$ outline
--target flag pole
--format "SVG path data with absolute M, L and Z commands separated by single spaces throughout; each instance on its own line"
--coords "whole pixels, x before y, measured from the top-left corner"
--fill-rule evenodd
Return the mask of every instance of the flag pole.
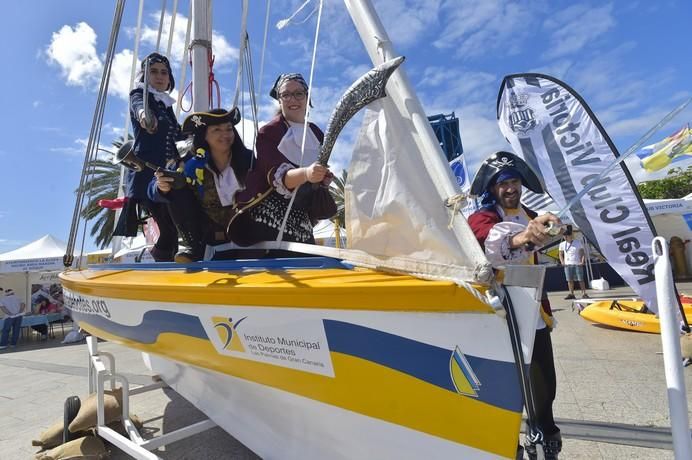
M 674 451 L 676 459 L 692 459 L 692 440 L 690 436 L 688 410 L 680 344 L 680 332 L 675 309 L 677 303 L 672 276 L 667 241 L 661 237 L 655 237 L 652 244 L 655 267 L 656 286 L 660 321 L 661 335 L 668 400 Z

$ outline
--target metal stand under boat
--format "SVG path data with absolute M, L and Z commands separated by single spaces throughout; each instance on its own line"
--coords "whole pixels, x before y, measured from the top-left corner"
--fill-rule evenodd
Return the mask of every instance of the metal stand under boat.
M 129 417 L 129 396 L 143 393 L 165 387 L 167 385 L 162 381 L 130 390 L 127 378 L 115 372 L 115 358 L 111 353 L 103 352 L 99 353 L 97 338 L 92 336 L 87 338 L 87 345 L 89 353 L 88 380 L 89 380 L 89 393 L 97 392 L 97 431 L 98 435 L 136 459 L 145 460 L 157 460 L 161 458 L 150 451 L 199 433 L 216 426 L 210 418 L 148 440 L 144 440 Z M 126 437 L 107 427 L 105 421 L 104 388 L 106 381 L 110 381 L 110 388 L 115 389 L 116 381 L 120 383 L 122 388 L 122 423 L 129 437 Z M 107 358 L 109 364 L 107 368 L 102 358 Z

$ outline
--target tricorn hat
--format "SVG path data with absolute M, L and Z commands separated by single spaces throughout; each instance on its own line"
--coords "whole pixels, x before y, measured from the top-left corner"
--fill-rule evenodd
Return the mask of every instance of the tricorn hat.
M 186 117 L 183 123 L 182 128 L 183 133 L 188 134 L 192 134 L 200 129 L 229 122 L 233 125 L 237 125 L 240 121 L 241 117 L 239 109 L 235 107 L 229 111 L 222 109 L 214 109 L 207 112 L 195 112 Z
M 498 174 L 504 171 L 513 169 L 520 177 L 522 181 L 522 185 L 534 192 L 540 194 L 544 193 L 544 188 L 540 179 L 527 163 L 515 154 L 504 151 L 498 151 L 485 160 L 474 177 L 470 190 L 471 195 L 479 196 L 488 191 L 489 187 L 494 185 L 494 180 Z

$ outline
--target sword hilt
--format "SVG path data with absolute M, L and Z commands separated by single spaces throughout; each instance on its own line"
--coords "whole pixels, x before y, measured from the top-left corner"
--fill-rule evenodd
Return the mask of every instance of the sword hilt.
M 546 228 L 545 233 L 553 237 L 559 235 L 565 227 L 565 225 L 557 225 L 553 222 L 549 222 L 545 226 Z M 533 251 L 535 248 L 535 243 L 527 243 L 524 248 L 529 251 Z

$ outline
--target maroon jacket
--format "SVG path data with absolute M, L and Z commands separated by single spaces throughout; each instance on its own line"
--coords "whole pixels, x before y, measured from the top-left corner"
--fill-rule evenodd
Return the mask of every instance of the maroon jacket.
M 501 217 L 496 210 L 495 207 L 489 208 L 485 207 L 474 213 L 468 218 L 468 222 L 476 238 L 483 248 L 489 232 L 492 227 L 501 221 Z M 522 207 L 530 219 L 533 219 L 538 215 L 534 212 L 526 207 Z
M 263 198 L 273 187 L 274 174 L 279 166 L 283 163 L 293 164 L 278 150 L 278 146 L 287 131 L 289 126 L 283 115 L 279 114 L 268 123 L 259 129 L 256 141 L 256 148 L 257 156 L 253 168 L 247 175 L 245 189 L 238 192 L 236 198 L 239 208 L 243 209 L 253 206 L 259 202 L 259 198 Z M 308 124 L 320 143 L 323 142 L 324 134 L 314 123 Z
M 490 208 L 483 208 L 469 216 L 468 222 L 476 238 L 483 248 L 488 235 L 492 227 L 501 221 L 501 217 L 494 207 Z M 541 305 L 543 309 L 548 315 L 552 316 L 552 312 L 549 300 L 548 299 L 544 292 L 541 299 Z M 523 207 L 529 218 L 534 219 L 537 215 L 535 212 L 525 207 Z

